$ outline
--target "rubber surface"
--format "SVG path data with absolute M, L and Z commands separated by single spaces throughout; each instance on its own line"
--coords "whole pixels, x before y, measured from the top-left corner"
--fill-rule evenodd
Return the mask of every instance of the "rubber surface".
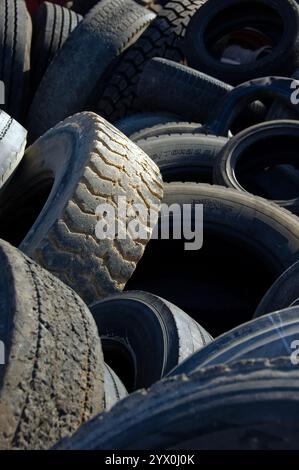
M 104 366 L 104 407 L 105 411 L 109 411 L 116 403 L 124 398 L 128 395 L 127 391 L 125 387 L 113 370 L 105 363 Z
M 84 19 L 71 34 L 57 54 L 47 70 L 32 102 L 28 117 L 28 129 L 32 139 L 38 137 L 61 120 L 79 111 L 84 111 L 93 92 L 99 81 L 112 63 L 125 49 L 131 46 L 155 15 L 137 4 L 132 0 L 102 0 Z
M 0 224 L 2 237 L 20 245 L 20 249 L 77 291 L 82 298 L 90 303 L 122 289 L 134 271 L 136 264 L 142 256 L 147 241 L 146 237 L 137 238 L 128 230 L 124 238 L 108 234 L 104 236 L 103 219 L 108 204 L 117 219 L 123 217 L 118 210 L 119 197 L 123 196 L 127 204 L 143 204 L 155 214 L 158 210 L 163 192 L 161 179 L 158 168 L 142 151 L 106 121 L 92 113 L 80 113 L 64 121 L 40 138 L 27 150 L 23 160 L 0 202 L 0 219 L 6 222 Z M 137 218 L 149 239 L 153 227 L 142 219 Z M 128 222 L 131 218 L 126 210 L 123 222 Z M 99 231 L 100 240 L 96 232 L 99 224 L 103 229 Z
M 1 298 L 0 325 L 0 338 L 5 346 L 5 365 L 0 365 L 0 449 L 47 449 L 63 437 L 71 434 L 84 422 L 97 413 L 103 410 L 103 358 L 96 327 L 88 309 L 77 294 L 20 252 L 5 242 L 0 241 L 0 292 Z

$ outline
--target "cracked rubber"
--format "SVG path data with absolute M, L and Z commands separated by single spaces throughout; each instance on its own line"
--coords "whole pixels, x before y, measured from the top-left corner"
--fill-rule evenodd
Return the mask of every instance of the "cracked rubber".
M 0 110 L 0 190 L 12 175 L 23 157 L 26 145 L 27 131 L 22 126 L 3 111 Z
M 152 12 L 138 5 L 132 0 L 102 0 L 84 19 L 70 35 L 48 68 L 43 78 L 32 102 L 28 117 L 28 129 L 32 140 L 42 134 L 63 119 L 77 112 L 85 110 L 98 83 L 114 60 L 139 37 L 149 23 L 155 16 Z
M 190 19 L 194 14 L 207 0 L 176 0 L 169 1 L 159 13 L 157 17 L 129 50 L 122 54 L 119 61 L 115 64 L 107 81 L 101 92 L 101 95 L 97 105 L 94 110 L 99 114 L 106 118 L 111 122 L 115 122 L 128 114 L 139 110 L 136 101 L 137 84 L 141 73 L 147 61 L 154 57 L 164 57 L 179 62 L 183 62 L 185 57 L 183 50 L 183 39 Z
M 0 241 L 0 283 L 1 305 L 0 338 L 5 346 L 5 365 L 0 365 L 0 449 L 47 449 L 63 437 L 71 434 L 84 422 L 97 413 L 103 410 L 103 357 L 96 326 L 88 309 L 75 292 L 64 285 L 55 277 L 6 242 Z
M 124 385 L 114 371 L 105 363 L 104 366 L 104 407 L 105 411 L 109 411 L 116 403 L 124 398 L 128 395 L 127 391 Z
M 176 450 L 217 450 L 222 449 L 239 450 L 298 449 L 299 433 L 298 417 L 299 409 L 299 378 L 298 369 L 291 364 L 289 357 L 272 360 L 243 360 L 230 365 L 221 365 L 207 368 L 190 375 L 182 375 L 166 379 L 155 385 L 148 391 L 142 390 L 133 394 L 118 404 L 108 413 L 104 413 L 85 424 L 72 438 L 63 440 L 56 448 L 62 450 L 70 449 L 129 450 L 151 449 L 164 450 L 169 449 Z
M 82 16 L 65 7 L 49 2 L 43 2 L 33 16 L 33 34 L 31 56 L 31 93 L 35 92 L 45 73 L 47 68 L 53 59 L 56 53 L 62 46 L 68 37 L 82 19 Z
M 212 338 L 202 327 L 180 309 L 166 300 L 149 293 L 140 291 L 128 291 L 103 300 L 92 305 L 90 309 L 98 328 L 101 339 L 105 360 L 115 371 L 126 386 L 129 392 L 145 387 L 149 387 L 164 376 L 173 368 L 196 351 L 200 349 L 210 342 Z
M 194 354 L 185 361 L 176 367 L 169 375 L 189 374 L 201 369 L 212 366 L 224 364 L 231 364 L 234 362 L 246 359 L 259 359 L 263 358 L 272 359 L 284 356 L 291 358 L 293 351 L 291 345 L 298 339 L 299 331 L 299 306 L 277 311 L 246 323 L 224 334 L 217 338 L 211 343 Z
M 29 85 L 28 76 L 30 69 L 30 53 L 32 30 L 31 19 L 24 0 L 2 0 L 0 3 L 0 80 L 4 82 L 5 86 L 5 105 L 1 107 L 11 116 L 17 120 L 22 121 L 27 104 Z
M 67 119 L 49 131 L 28 148 L 22 162 L 2 197 L 0 207 L 0 220 L 5 220 L 5 224 L 1 223 L 0 236 L 16 245 L 20 243 L 20 249 L 73 288 L 88 304 L 122 289 L 132 274 L 138 261 L 141 257 L 148 239 L 138 239 L 129 231 L 125 239 L 110 237 L 99 240 L 96 235 L 96 228 L 98 221 L 96 210 L 99 204 L 111 204 L 118 218 L 117 204 L 119 195 L 125 197 L 128 204 L 143 204 L 146 208 L 158 212 L 163 191 L 162 182 L 158 167 L 140 149 L 105 120 L 92 113 L 80 113 Z M 139 218 L 139 222 L 143 227 L 149 239 L 153 227 Z M 120 226 L 132 218 L 126 213 L 126 220 L 116 219 Z M 39 204 L 33 214 L 26 214 L 37 203 Z M 22 226 L 22 222 L 28 225 Z

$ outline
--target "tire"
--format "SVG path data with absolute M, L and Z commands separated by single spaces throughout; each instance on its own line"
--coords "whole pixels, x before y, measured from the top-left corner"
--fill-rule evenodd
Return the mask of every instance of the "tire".
M 137 143 L 140 141 L 150 138 L 165 136 L 170 136 L 174 134 L 202 134 L 202 127 L 200 123 L 180 121 L 173 121 L 162 124 L 158 124 L 154 126 L 141 129 L 140 131 L 136 132 L 130 136 L 130 139 Z
M 82 15 L 86 15 L 95 5 L 99 3 L 99 0 L 73 0 L 72 3 L 72 10 Z
M 153 18 L 154 14 L 138 5 L 132 0 L 102 0 L 84 19 L 71 34 L 57 54 L 47 70 L 34 97 L 28 116 L 28 128 L 32 139 L 40 136 L 50 128 L 66 117 L 84 109 L 88 105 L 88 101 L 93 93 L 96 86 L 114 60 L 127 48 L 133 43 Z
M 299 214 L 299 195 L 298 186 L 295 181 L 295 185 L 287 184 L 281 187 L 275 185 L 275 179 L 271 185 L 271 179 L 274 175 L 269 174 L 269 169 L 275 168 L 279 165 L 294 165 L 297 175 L 297 183 L 299 179 L 299 159 L 296 152 L 292 151 L 297 139 L 299 143 L 299 123 L 296 121 L 276 121 L 268 122 L 251 127 L 232 138 L 220 153 L 217 161 L 214 167 L 214 183 L 235 189 L 252 193 L 273 200 L 278 204 L 296 214 Z M 268 178 L 267 184 L 262 183 Z M 275 198 L 281 198 L 279 201 Z
M 111 204 L 116 208 L 114 212 L 115 217 L 122 217 L 117 208 L 118 196 L 123 196 L 133 203 L 145 204 L 148 208 L 154 211 L 158 210 L 163 191 L 159 171 L 155 164 L 136 146 L 103 119 L 92 113 L 80 113 L 62 122 L 39 139 L 28 149 L 13 179 L 1 198 L 0 217 L 5 223 L 1 223 L 1 236 L 16 245 L 20 244 L 20 249 L 77 291 L 81 297 L 90 303 L 123 289 L 142 254 L 147 241 L 138 239 L 128 231 L 126 239 L 117 236 L 97 237 L 97 227 L 101 217 L 98 208 L 99 204 Z M 140 217 L 140 225 L 144 226 L 146 233 L 150 237 L 152 227 L 144 224 Z M 131 220 L 126 213 L 125 221 Z
M 277 360 L 241 361 L 229 366 L 222 365 L 206 369 L 187 376 L 176 376 L 160 382 L 147 391 L 139 391 L 117 405 L 107 414 L 99 416 L 87 423 L 70 439 L 66 439 L 55 447 L 63 451 L 67 449 L 136 450 L 146 449 L 155 450 L 217 450 L 221 449 L 240 450 L 298 449 L 299 430 L 297 417 L 299 412 L 298 393 L 299 382 L 298 371 L 290 362 L 289 358 L 282 358 Z
M 289 78 L 279 77 L 267 77 L 246 82 L 234 88 L 223 100 L 220 104 L 216 114 L 217 117 L 205 126 L 205 131 L 212 134 L 226 136 L 234 123 L 242 111 L 245 111 L 249 104 L 257 100 L 269 99 L 276 100 L 291 107 L 293 89 L 291 87 L 293 80 Z M 293 111 L 299 114 L 299 104 L 292 106 Z
M 104 387 L 105 391 L 104 398 L 104 405 L 105 411 L 109 411 L 117 402 L 123 399 L 128 395 L 127 391 L 125 387 L 113 370 L 106 364 L 104 364 Z
M 143 70 L 138 83 L 137 92 L 138 99 L 142 106 L 150 110 L 158 110 L 165 111 L 176 114 L 187 120 L 205 123 L 212 118 L 219 103 L 233 88 L 229 85 L 202 73 L 180 64 L 161 58 L 154 58 L 147 62 Z
M 211 366 L 222 365 L 229 365 L 237 361 L 245 360 L 270 359 L 270 360 L 281 357 L 291 357 L 292 353 L 291 344 L 298 339 L 299 331 L 299 322 L 298 318 L 299 311 L 298 307 L 287 308 L 287 309 L 275 312 L 244 324 L 224 334 L 202 349 L 194 354 L 168 374 L 174 376 L 182 374 L 189 374 Z
M 298 67 L 299 34 L 299 12 L 297 3 L 293 0 L 254 0 L 246 2 L 238 0 L 209 0 L 193 17 L 188 26 L 185 39 L 185 50 L 188 64 L 192 67 L 232 85 L 236 85 L 255 78 L 273 75 L 290 77 Z M 236 65 L 234 64 L 221 62 L 219 53 L 210 49 L 217 47 L 217 42 L 233 31 L 242 31 L 242 28 L 255 28 L 268 36 L 267 42 L 272 46 L 271 52 L 258 60 Z M 282 31 L 279 37 L 277 37 L 278 31 Z
M 299 219 L 288 211 L 261 198 L 225 188 L 203 184 L 181 183 L 164 184 L 164 202 L 168 207 L 177 203 L 182 212 L 184 204 L 191 205 L 191 220 L 186 210 L 185 235 L 176 239 L 178 232 L 172 233 L 172 227 L 182 222 L 162 212 L 158 227 L 168 222 L 170 226 L 168 239 L 157 238 L 157 229 L 148 244 L 143 257 L 133 275 L 127 284 L 126 289 L 142 289 L 167 299 L 182 309 L 215 337 L 251 319 L 257 306 L 264 294 L 282 272 L 299 259 Z M 203 226 L 199 210 L 195 212 L 195 204 L 203 204 Z M 195 244 L 185 246 L 196 233 Z M 192 221 L 193 227 L 188 233 Z
M 22 126 L 3 111 L 0 110 L 0 191 L 5 184 L 10 178 L 22 159 L 25 151 L 27 132 Z
M 56 53 L 62 46 L 68 37 L 82 19 L 82 16 L 77 14 L 69 9 L 50 2 L 43 2 L 40 6 L 33 17 L 33 36 L 31 56 L 32 69 L 31 74 L 31 92 L 33 96 L 40 83 L 45 73 L 47 68 L 52 61 Z
M 299 293 L 298 285 L 299 273 L 299 262 L 297 262 L 286 270 L 276 281 L 267 292 L 262 299 L 255 312 L 254 317 L 256 318 L 271 312 L 284 309 L 290 307 L 294 305 L 298 305 Z
M 104 84 L 98 102 L 95 108 L 96 112 L 110 121 L 115 122 L 127 115 L 140 110 L 136 102 L 136 94 L 138 81 L 146 62 L 153 57 L 164 57 L 179 62 L 184 61 L 185 55 L 182 49 L 183 37 L 190 19 L 199 8 L 204 4 L 206 0 L 174 0 L 168 2 L 160 12 L 157 17 L 150 25 L 133 46 L 121 56 L 120 60 L 114 65 L 108 80 Z
M 106 299 L 91 306 L 91 310 L 100 334 L 105 360 L 117 373 L 129 392 L 145 387 L 149 387 L 164 376 L 175 366 L 212 340 L 209 334 L 180 309 L 163 299 L 148 293 L 139 291 L 130 291 Z
M 173 122 L 177 117 L 170 114 L 164 113 L 159 114 L 155 113 L 138 113 L 124 118 L 115 123 L 115 127 L 118 129 L 128 137 L 130 137 L 137 132 L 149 127 L 164 123 Z
M 89 311 L 83 302 L 76 294 L 57 279 L 7 243 L 0 240 L 0 251 L 1 269 L 0 273 L 1 317 L 0 340 L 5 346 L 5 365 L 0 365 L 0 449 L 47 449 L 63 437 L 71 434 L 84 422 L 103 409 L 103 358 L 96 327 Z
M 153 137 L 143 140 L 137 140 L 137 145 L 156 163 L 160 170 L 164 182 L 184 181 L 209 183 L 212 184 L 214 167 L 219 154 L 227 142 L 226 138 L 207 135 L 195 134 L 182 134 L 180 135 L 175 134 L 171 135 L 165 135 L 157 137 Z
M 0 2 L 0 80 L 4 82 L 5 88 L 5 104 L 1 107 L 11 116 L 17 120 L 22 121 L 27 104 L 28 93 L 29 89 L 28 75 L 30 70 L 30 51 L 32 31 L 31 19 L 26 8 L 26 4 L 24 0 L 4 0 Z

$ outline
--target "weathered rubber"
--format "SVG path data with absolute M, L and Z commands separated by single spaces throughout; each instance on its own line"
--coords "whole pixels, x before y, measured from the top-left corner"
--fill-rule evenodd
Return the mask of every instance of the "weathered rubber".
M 25 151 L 27 132 L 22 126 L 3 111 L 0 110 L 0 190 L 11 176 L 17 167 L 23 157 Z
M 103 409 L 103 358 L 96 326 L 88 309 L 79 297 L 60 281 L 7 243 L 0 240 L 0 292 L 1 298 L 0 321 L 0 338 L 5 347 L 5 365 L 0 365 L 0 449 L 47 449 L 61 438 L 71 434 L 84 422 Z
M 155 16 L 152 12 L 138 5 L 132 0 L 102 0 L 90 12 L 71 34 L 57 54 L 48 68 L 32 102 L 28 117 L 28 130 L 33 140 L 41 135 L 61 120 L 77 112 L 86 110 L 88 102 L 96 87 L 108 68 L 117 57 L 136 40 Z
M 128 395 L 127 391 L 124 385 L 114 371 L 105 363 L 104 366 L 104 407 L 106 411 L 109 411 L 116 403 L 124 398 Z
M 18 229 L 19 219 L 23 213 L 22 201 L 33 191 L 52 175 L 50 193 L 28 232 L 20 235 L 20 249 L 77 291 L 89 304 L 123 288 L 133 272 L 137 263 L 141 257 L 148 239 L 134 239 L 134 235 L 128 233 L 125 239 L 109 237 L 99 240 L 96 236 L 97 217 L 96 212 L 98 205 L 103 203 L 112 205 L 118 218 L 118 197 L 123 196 L 128 204 L 140 203 L 155 212 L 159 211 L 160 201 L 163 193 L 162 182 L 158 167 L 134 144 L 106 121 L 93 113 L 81 113 L 65 120 L 36 141 L 27 151 L 19 169 L 1 201 L 0 216 L 5 217 L 6 223 L 0 231 L 6 230 L 10 222 L 10 233 L 14 236 Z M 153 227 L 140 218 L 140 223 L 149 238 Z M 131 216 L 127 215 L 125 222 L 131 221 Z

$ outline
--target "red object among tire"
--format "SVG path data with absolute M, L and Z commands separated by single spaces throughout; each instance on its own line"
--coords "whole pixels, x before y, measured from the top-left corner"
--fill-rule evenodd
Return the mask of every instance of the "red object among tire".
M 33 14 L 36 9 L 37 9 L 44 0 L 26 0 L 27 7 L 30 14 Z M 56 3 L 61 5 L 65 5 L 67 2 L 67 0 L 57 0 L 53 1 L 51 0 L 47 0 L 50 1 L 53 3 Z

